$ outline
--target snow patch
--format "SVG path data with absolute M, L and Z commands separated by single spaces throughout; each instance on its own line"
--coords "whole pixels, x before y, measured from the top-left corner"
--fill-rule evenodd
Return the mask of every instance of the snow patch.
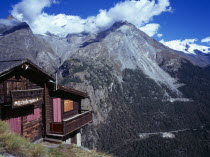
M 177 40 L 167 41 L 161 40 L 160 42 L 169 47 L 175 50 L 184 52 L 184 53 L 196 55 L 195 49 L 196 50 L 197 50 L 207 54 L 210 53 L 210 47 L 199 45 L 195 43 L 198 40 L 196 39 L 187 39 L 183 40 Z
M 169 132 L 165 132 L 160 135 L 164 138 L 167 138 L 171 139 L 175 138 L 175 135 L 172 133 Z
M 139 134 L 139 138 L 142 139 L 150 138 L 148 137 L 151 135 L 144 133 L 146 134 L 143 133 L 141 134 Z
M 112 93 L 112 90 L 114 83 L 112 82 L 109 87 L 109 89 Z
M 208 37 L 207 37 L 201 40 L 202 43 L 206 43 L 210 44 L 210 36 Z
M 179 101 L 180 102 L 189 102 L 193 101 L 187 98 L 169 98 L 168 101 L 173 102 L 171 103 Z

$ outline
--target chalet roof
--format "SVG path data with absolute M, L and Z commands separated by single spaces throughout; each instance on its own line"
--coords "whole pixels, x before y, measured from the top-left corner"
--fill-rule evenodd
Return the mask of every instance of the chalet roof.
M 5 74 L 8 72 L 9 72 L 16 67 L 21 65 L 25 63 L 28 63 L 33 66 L 45 75 L 45 77 L 49 78 L 47 79 L 55 80 L 55 79 L 42 69 L 30 60 L 28 59 L 18 59 L 16 60 L 6 60 L 0 61 L 0 75 Z
M 72 88 L 67 87 L 69 88 L 59 85 L 58 86 L 58 90 L 64 91 L 70 93 L 81 96 L 85 98 L 89 97 L 88 96 L 88 94 Z
M 0 74 L 1 74 L 8 71 L 17 66 L 21 64 L 22 64 L 22 60 L 8 60 L 6 61 L 0 61 Z
M 10 60 L 0 61 L 0 78 L 3 75 L 5 75 L 15 68 L 16 67 L 17 67 L 23 64 L 27 63 L 31 65 L 37 69 L 38 69 L 38 71 L 42 72 L 45 76 L 46 77 L 50 80 L 54 80 L 49 82 L 50 83 L 55 84 L 55 79 L 46 72 L 43 70 L 38 66 L 30 60 L 28 59 L 18 59 L 16 60 Z M 87 93 L 82 92 L 78 90 L 72 88 L 68 88 L 60 85 L 59 84 L 57 90 L 63 92 L 65 92 L 73 94 L 86 98 L 88 97 Z

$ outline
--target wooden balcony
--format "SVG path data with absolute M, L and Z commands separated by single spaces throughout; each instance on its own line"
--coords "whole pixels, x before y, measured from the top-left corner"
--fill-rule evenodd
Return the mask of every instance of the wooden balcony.
M 92 112 L 90 111 L 84 111 L 80 114 L 78 114 L 74 116 L 67 119 L 65 119 L 61 122 L 60 123 L 58 122 L 54 122 L 50 123 L 50 132 L 51 134 L 55 134 L 66 135 L 75 131 L 83 127 L 89 123 L 92 122 Z

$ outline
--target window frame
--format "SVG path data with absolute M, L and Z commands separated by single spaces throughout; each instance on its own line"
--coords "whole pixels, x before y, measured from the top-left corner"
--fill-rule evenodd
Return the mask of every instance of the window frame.
M 74 101 L 69 99 L 63 99 L 63 112 L 64 114 L 75 110 L 74 103 Z M 67 111 L 65 111 L 65 101 L 72 101 L 72 109 Z

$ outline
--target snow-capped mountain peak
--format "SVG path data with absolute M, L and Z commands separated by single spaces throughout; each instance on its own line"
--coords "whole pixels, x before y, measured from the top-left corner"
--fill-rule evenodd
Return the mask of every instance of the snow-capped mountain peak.
M 199 51 L 203 53 L 208 54 L 210 53 L 210 47 L 199 45 L 195 43 L 198 40 L 194 39 L 187 39 L 183 40 L 177 40 L 167 41 L 161 40 L 160 42 L 169 47 L 175 50 L 184 52 L 184 53 L 196 55 L 196 52 Z

